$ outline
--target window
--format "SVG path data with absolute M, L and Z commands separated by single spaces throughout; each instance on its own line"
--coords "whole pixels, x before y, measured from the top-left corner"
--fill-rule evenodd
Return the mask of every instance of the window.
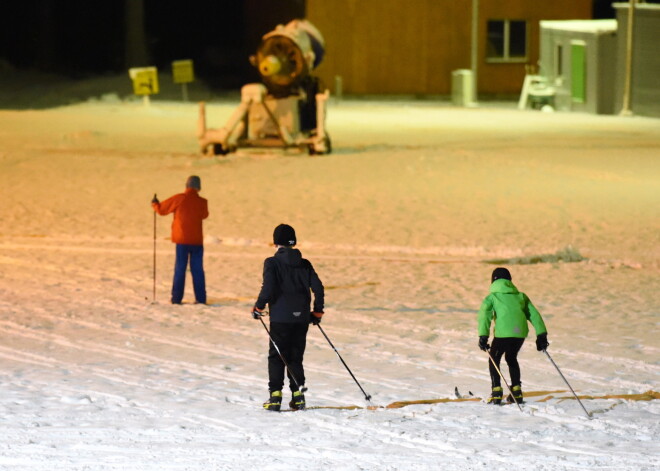
M 527 22 L 524 20 L 488 20 L 487 25 L 487 60 L 490 62 L 524 62 L 527 58 Z

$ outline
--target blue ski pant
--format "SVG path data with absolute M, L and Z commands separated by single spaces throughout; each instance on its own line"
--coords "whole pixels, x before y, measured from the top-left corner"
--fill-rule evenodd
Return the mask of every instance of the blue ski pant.
M 204 250 L 203 246 L 199 245 L 176 244 L 176 253 L 171 302 L 179 305 L 183 299 L 187 267 L 189 263 L 193 282 L 193 287 L 196 303 L 206 304 L 205 275 L 203 265 L 203 258 Z

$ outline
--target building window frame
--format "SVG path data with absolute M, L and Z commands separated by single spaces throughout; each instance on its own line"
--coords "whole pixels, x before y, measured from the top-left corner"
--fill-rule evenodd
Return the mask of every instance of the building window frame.
M 528 61 L 529 45 L 529 21 L 522 19 L 489 19 L 487 22 L 486 47 L 486 62 L 491 63 L 524 63 Z M 512 38 L 512 24 L 523 23 L 523 38 Z M 524 48 L 524 55 L 512 53 L 512 44 L 520 46 L 520 42 Z

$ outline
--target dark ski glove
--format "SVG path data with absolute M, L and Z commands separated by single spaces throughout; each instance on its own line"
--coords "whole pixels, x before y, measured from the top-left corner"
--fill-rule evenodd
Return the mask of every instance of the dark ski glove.
M 321 322 L 323 314 L 323 312 L 313 312 L 310 317 L 310 323 L 314 325 L 319 325 Z
M 538 351 L 544 351 L 548 348 L 549 344 L 547 338 L 547 333 L 543 333 L 543 334 L 538 335 L 536 339 L 536 346 Z
M 153 204 L 159 204 L 159 201 L 155 193 L 154 196 L 151 202 Z
M 264 316 L 263 311 L 263 309 L 260 309 L 255 306 L 254 306 L 251 312 L 252 318 L 256 320 L 261 318 Z
M 480 349 L 484 351 L 488 351 L 490 347 L 490 345 L 488 343 L 488 336 L 480 336 L 479 339 L 478 345 Z

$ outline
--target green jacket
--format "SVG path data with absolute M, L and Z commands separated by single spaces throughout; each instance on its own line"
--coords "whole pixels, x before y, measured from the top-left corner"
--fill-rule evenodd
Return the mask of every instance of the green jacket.
M 506 338 L 507 337 L 526 338 L 529 331 L 527 321 L 531 322 L 537 335 L 547 332 L 543 319 L 538 311 L 527 296 L 519 291 L 510 280 L 498 279 L 493 282 L 490 287 L 490 293 L 482 302 L 478 315 L 478 336 L 489 336 L 490 332 L 491 321 L 495 320 L 494 337 Z

